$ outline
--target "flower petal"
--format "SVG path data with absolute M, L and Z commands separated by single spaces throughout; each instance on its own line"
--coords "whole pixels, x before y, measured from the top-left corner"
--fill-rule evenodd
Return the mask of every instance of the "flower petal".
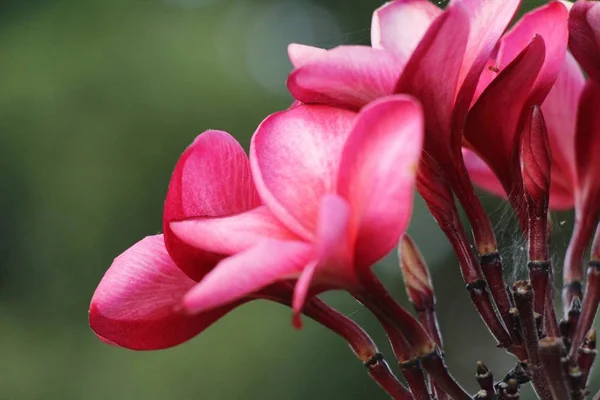
M 478 186 L 484 190 L 500 197 L 506 198 L 506 194 L 501 183 L 491 169 L 474 151 L 466 148 L 462 148 L 463 159 L 472 181 Z
M 598 111 L 600 108 L 600 83 L 593 80 L 588 80 L 581 95 L 577 125 L 575 149 L 576 153 L 578 190 L 576 196 L 579 210 L 581 203 L 589 203 L 594 210 L 589 210 L 590 214 L 600 208 L 600 176 L 598 173 L 597 155 L 600 154 L 600 115 Z
M 571 8 L 569 19 L 569 47 L 577 60 L 589 77 L 600 82 L 600 4 L 593 1 L 577 1 Z
M 576 185 L 575 158 L 575 134 L 578 104 L 585 82 L 579 66 L 571 54 L 567 53 L 562 69 L 553 87 L 541 107 L 547 126 L 552 157 L 551 187 L 560 186 L 568 189 L 572 194 Z
M 339 174 L 338 193 L 350 203 L 353 223 L 357 233 L 355 258 L 358 266 L 370 266 L 390 251 L 396 244 L 408 225 L 412 210 L 414 180 L 421 151 L 423 136 L 423 120 L 421 108 L 413 98 L 401 95 L 396 95 L 373 102 L 362 110 L 344 148 Z
M 312 247 L 306 243 L 289 241 L 265 240 L 250 249 L 227 258 L 222 261 L 201 281 L 184 296 L 183 308 L 190 313 L 203 312 L 235 302 L 247 296 L 251 296 L 260 290 L 276 282 L 289 279 L 295 279 L 300 275 L 312 256 Z
M 292 109 L 271 115 L 259 126 L 252 140 L 250 154 L 252 169 L 257 187 L 262 199 L 277 218 L 295 233 L 307 240 L 315 240 L 318 212 L 323 194 L 335 192 L 338 171 L 342 148 L 349 133 L 356 114 L 350 111 L 327 106 L 301 105 Z
M 442 10 L 427 0 L 398 0 L 388 2 L 376 10 L 373 15 L 371 30 L 371 43 L 374 48 L 379 49 L 384 49 L 394 53 L 404 60 L 408 60 L 417 46 L 434 19 L 442 13 Z
M 237 141 L 226 132 L 211 130 L 199 135 L 182 155 L 176 166 L 170 182 L 164 209 L 163 226 L 165 234 L 165 242 L 170 255 L 179 267 L 194 280 L 200 280 L 221 258 L 217 255 L 204 252 L 185 244 L 172 234 L 169 223 L 173 221 L 194 217 L 214 217 L 230 215 L 248 210 L 259 205 L 260 201 L 252 180 L 248 159 L 243 149 Z
M 321 285 L 325 283 L 338 287 L 348 287 L 354 284 L 355 280 L 352 268 L 352 251 L 350 247 L 349 225 L 350 213 L 350 207 L 344 199 L 336 195 L 327 194 L 323 197 L 319 213 L 319 219 L 317 231 L 316 259 L 307 266 L 299 277 L 295 287 L 292 306 L 294 311 L 293 323 L 297 328 L 301 328 L 300 313 L 310 291 L 315 275 L 322 275 L 319 280 Z
M 392 93 L 396 82 L 401 73 L 404 62 L 389 52 L 372 48 L 367 46 L 339 46 L 326 52 L 326 53 L 303 64 L 289 75 L 287 85 L 293 97 L 304 103 L 320 103 L 353 109 L 357 109 L 375 99 Z
M 563 65 L 568 39 L 568 12 L 565 6 L 558 1 L 554 1 L 525 14 L 513 28 L 502 38 L 498 54 L 499 66 L 505 66 L 514 60 L 517 56 L 528 44 L 535 34 L 544 38 L 546 57 L 532 90 L 532 104 L 541 104 L 544 100 L 555 81 Z
M 520 185 L 520 181 L 515 179 L 515 173 L 520 176 L 515 150 L 518 144 L 517 132 L 521 132 L 519 125 L 532 86 L 543 63 L 545 46 L 542 37 L 535 36 L 533 40 L 511 64 L 507 66 L 482 94 L 469 113 L 464 132 L 465 139 L 468 143 L 487 164 L 493 171 L 503 185 L 508 194 L 514 189 L 512 185 Z
M 521 2 L 520 0 L 506 0 L 502 1 L 492 0 L 454 0 L 449 7 L 459 2 L 467 11 L 469 19 L 469 35 L 459 74 L 457 89 L 458 90 L 456 103 L 458 109 L 455 116 L 458 126 L 455 130 L 455 147 L 460 143 L 460 132 L 477 86 L 478 81 L 484 68 L 495 48 L 498 41 L 517 11 Z
M 123 347 L 138 350 L 150 350 L 171 347 L 186 341 L 202 331 L 233 308 L 236 304 L 231 304 L 224 308 L 217 308 L 210 312 L 192 316 L 188 316 L 176 311 L 185 293 L 196 283 L 184 274 L 175 264 L 167 252 L 162 235 L 148 236 L 116 258 L 97 288 L 91 302 L 89 318 L 92 329 L 104 340 Z
M 293 240 L 298 238 L 282 225 L 273 215 L 266 206 L 261 206 L 252 210 L 242 213 L 220 218 L 191 218 L 186 220 L 171 222 L 170 227 L 174 235 L 186 244 L 198 249 L 225 255 L 232 255 L 248 249 L 264 239 L 286 239 Z
M 448 160 L 450 145 L 450 135 L 459 75 L 469 36 L 469 13 L 460 3 L 456 3 L 434 21 L 405 67 L 395 89 L 395 93 L 408 93 L 419 99 L 424 108 L 427 131 L 431 133 L 427 138 L 428 151 L 441 163 L 443 157 Z
M 288 46 L 288 56 L 294 68 L 298 68 L 310 62 L 318 59 L 328 52 L 327 50 L 316 47 L 293 43 Z

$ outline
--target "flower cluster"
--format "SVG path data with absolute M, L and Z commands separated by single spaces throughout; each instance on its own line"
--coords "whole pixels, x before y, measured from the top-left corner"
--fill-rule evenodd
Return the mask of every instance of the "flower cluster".
M 376 382 L 394 399 L 472 399 L 449 373 L 444 363 L 433 288 L 426 262 L 407 232 L 415 187 L 454 249 L 471 300 L 500 347 L 517 357 L 518 365 L 496 384 L 484 364 L 477 364 L 478 399 L 518 398 L 519 385 L 530 381 L 540 399 L 583 399 L 587 393 L 587 380 L 595 355 L 595 332 L 592 327 L 600 300 L 600 177 L 594 155 L 600 154 L 600 2 L 582 0 L 572 3 L 555 1 L 529 12 L 507 30 L 521 3 L 517 0 L 454 0 L 443 10 L 426 0 L 393 0 L 373 12 L 370 46 L 346 45 L 327 50 L 296 44 L 288 46 L 293 69 L 286 84 L 296 101 L 289 109 L 269 115 L 254 131 L 248 157 L 238 142 L 226 132 L 213 130 L 200 134 L 181 156 L 172 175 L 164 207 L 163 234 L 146 237 L 118 256 L 100 283 L 92 299 L 89 316 L 92 329 L 103 341 L 130 349 L 148 350 L 172 347 L 194 337 L 237 306 L 256 299 L 267 299 L 291 307 L 293 324 L 300 329 L 302 314 L 320 323 L 345 339 Z M 527 241 L 529 279 L 507 286 L 494 230 L 472 184 L 508 199 Z M 327 290 L 346 290 L 372 312 L 384 327 L 409 388 L 394 376 L 372 340 L 356 323 L 325 304 L 317 295 Z M 574 208 L 577 218 L 564 264 L 563 317 L 557 319 L 552 292 L 554 281 L 549 246 L 552 237 L 548 211 Z M 408 295 L 416 310 L 416 317 L 395 302 L 370 268 L 396 247 Z M 461 222 L 455 198 L 466 212 L 473 236 L 473 247 Z M 587 280 L 583 266 L 591 242 Z

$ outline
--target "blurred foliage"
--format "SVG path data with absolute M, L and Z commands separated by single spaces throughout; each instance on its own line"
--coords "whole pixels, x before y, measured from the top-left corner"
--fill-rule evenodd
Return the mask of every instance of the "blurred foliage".
M 368 43 L 371 12 L 381 2 L 330 0 L 143 0 L 70 1 L 66 0 L 5 0 L 0 3 L 0 269 L 0 399 L 147 399 L 385 399 L 343 342 L 309 320 L 301 333 L 290 327 L 290 310 L 264 301 L 242 307 L 187 344 L 166 351 L 139 353 L 112 347 L 99 342 L 87 326 L 87 308 L 94 289 L 115 256 L 142 237 L 159 231 L 164 197 L 171 171 L 180 153 L 200 131 L 210 128 L 226 129 L 247 146 L 251 133 L 265 115 L 288 106 L 291 100 L 285 91 L 286 46 L 290 41 L 327 46 L 345 43 Z M 493 349 L 493 342 L 470 305 L 454 259 L 442 234 L 419 201 L 411 230 L 432 265 L 438 295 L 440 320 L 447 346 L 447 361 L 455 375 L 472 391 L 475 360 L 483 359 L 500 375 L 510 367 L 510 358 Z M 325 294 L 326 299 L 368 328 L 392 360 L 380 328 L 362 307 L 343 294 Z M 501 202 L 485 195 L 487 205 L 499 219 L 499 230 L 509 252 L 507 260 L 519 260 L 519 241 L 503 220 L 508 212 Z M 378 267 L 393 292 L 406 304 L 394 256 Z M 560 227 L 559 246 L 563 246 L 571 223 Z

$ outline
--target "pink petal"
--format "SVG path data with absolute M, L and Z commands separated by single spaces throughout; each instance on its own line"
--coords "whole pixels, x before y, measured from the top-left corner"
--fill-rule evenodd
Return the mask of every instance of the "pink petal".
M 598 154 L 600 154 L 600 83 L 593 80 L 588 80 L 581 95 L 577 125 L 576 141 L 575 146 L 575 156 L 577 164 L 577 174 L 578 188 L 576 196 L 578 213 L 580 212 L 583 204 L 587 204 L 592 208 L 587 211 L 594 214 L 600 207 L 600 177 L 598 163 Z
M 300 316 L 303 307 L 306 301 L 312 280 L 318 267 L 318 261 L 312 261 L 308 265 L 301 274 L 298 280 L 294 291 L 292 304 L 293 312 L 292 322 L 296 329 L 302 329 L 302 322 Z
M 300 275 L 312 256 L 312 246 L 302 242 L 266 240 L 248 250 L 227 258 L 222 261 L 201 281 L 185 295 L 183 306 L 186 311 L 190 313 L 203 312 L 235 302 L 247 296 L 251 296 L 267 286 L 279 281 L 296 278 Z
M 502 198 L 506 198 L 506 194 L 501 183 L 487 164 L 473 151 L 466 148 L 462 148 L 463 159 L 472 181 L 478 186 L 484 190 Z
M 427 0 L 397 0 L 386 3 L 375 11 L 372 18 L 371 35 L 371 43 L 374 48 L 388 50 L 394 53 L 402 60 L 408 60 L 417 46 L 434 19 L 441 14 L 442 10 Z
M 352 269 L 352 252 L 350 248 L 349 224 L 350 208 L 347 202 L 337 195 L 325 195 L 321 203 L 317 233 L 316 260 L 310 263 L 304 270 L 297 282 L 294 293 L 293 302 L 294 315 L 293 322 L 298 329 L 302 326 L 299 315 L 305 302 L 316 274 L 322 275 L 320 281 L 329 281 L 328 283 L 337 287 L 344 287 L 348 288 L 355 283 L 354 273 Z
M 264 239 L 269 239 L 294 240 L 298 237 L 285 228 L 273 215 L 266 206 L 261 206 L 252 210 L 242 213 L 220 218 L 192 218 L 181 221 L 171 222 L 170 227 L 174 235 L 189 246 L 206 251 L 226 255 L 235 254 L 248 249 Z
M 563 65 L 568 39 L 568 12 L 565 6 L 559 2 L 554 1 L 525 14 L 513 28 L 502 39 L 499 51 L 498 62 L 501 69 L 514 60 L 517 56 L 530 42 L 534 35 L 538 35 L 542 37 L 546 46 L 546 54 L 543 66 L 532 89 L 532 104 L 541 104 L 554 83 Z
M 248 159 L 243 149 L 237 141 L 226 132 L 212 130 L 199 135 L 182 155 L 176 166 L 170 182 L 164 209 L 163 226 L 165 234 L 165 242 L 171 256 L 180 268 L 193 279 L 198 280 L 218 262 L 220 256 L 202 251 L 185 244 L 172 234 L 169 225 L 172 221 L 194 217 L 214 217 L 230 215 L 248 210 L 259 205 L 260 201 L 252 180 Z
M 475 105 L 470 110 L 464 132 L 464 137 L 468 144 L 490 167 L 508 192 L 514 189 L 512 185 L 520 185 L 519 180 L 515 180 L 515 176 L 520 176 L 515 150 L 518 144 L 517 132 L 520 132 L 520 120 L 532 86 L 543 63 L 545 46 L 542 37 L 535 36 L 529 45 L 511 64 L 504 69 L 479 98 Z
M 584 86 L 585 80 L 577 63 L 571 54 L 567 53 L 563 66 L 556 82 L 541 107 L 546 122 L 552 155 L 552 186 L 559 185 L 568 189 L 574 194 L 575 182 L 575 148 L 574 150 L 576 119 L 579 100 Z
M 345 110 L 326 106 L 302 105 L 292 109 L 271 115 L 259 126 L 252 140 L 250 154 L 252 168 L 256 184 L 262 199 L 276 217 L 292 231 L 307 240 L 314 240 L 316 231 L 318 212 L 323 194 L 335 192 L 341 152 L 355 117 L 355 113 Z
M 294 68 L 298 68 L 312 61 L 314 61 L 320 58 L 327 53 L 327 50 L 311 46 L 304 45 L 298 44 L 293 43 L 288 46 L 288 56 Z
M 353 109 L 357 109 L 375 99 L 392 93 L 396 82 L 401 73 L 404 62 L 389 52 L 365 46 L 340 46 L 328 51 L 324 54 L 303 64 L 289 75 L 287 85 L 293 97 L 304 103 L 320 103 Z
M 355 254 L 357 266 L 370 266 L 390 251 L 395 246 L 407 227 L 411 216 L 415 176 L 420 155 L 423 138 L 423 120 L 421 108 L 410 96 L 396 95 L 373 102 L 362 110 L 344 148 L 339 174 L 338 193 L 348 200 L 351 206 L 353 223 L 357 233 Z
M 456 118 L 459 125 L 455 130 L 455 145 L 459 146 L 460 138 L 459 130 L 462 126 L 470 105 L 480 77 L 501 36 L 518 10 L 521 0 L 454 0 L 449 7 L 460 4 L 466 9 L 469 17 L 469 32 L 467 45 L 460 69 L 457 88 L 458 92 L 456 103 L 458 108 Z
M 185 293 L 196 283 L 184 274 L 171 259 L 165 248 L 162 235 L 148 236 L 140 241 L 116 258 L 97 288 L 91 302 L 89 318 L 92 329 L 104 340 L 123 347 L 138 350 L 149 350 L 165 348 L 177 345 L 195 336 L 233 308 L 235 304 L 194 316 L 187 316 L 176 311 Z
M 405 67 L 394 92 L 411 94 L 418 98 L 424 108 L 427 130 L 432 135 L 427 138 L 428 151 L 441 163 L 441 155 L 448 159 L 451 140 L 450 135 L 459 75 L 469 36 L 469 12 L 459 2 L 448 8 L 439 18 L 434 21 Z
M 569 20 L 569 47 L 577 60 L 589 77 L 600 82 L 600 5 L 594 1 L 577 1 L 571 9 Z

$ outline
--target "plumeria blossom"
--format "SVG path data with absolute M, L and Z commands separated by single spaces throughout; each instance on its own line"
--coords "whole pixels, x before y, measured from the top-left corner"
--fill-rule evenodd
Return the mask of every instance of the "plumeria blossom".
M 221 217 L 240 213 L 259 206 L 261 202 L 251 176 L 249 161 L 243 149 L 235 139 L 225 132 L 212 130 L 199 135 L 183 154 L 176 165 L 169 187 L 164 210 L 164 235 L 147 236 L 117 257 L 105 275 L 93 296 L 90 311 L 90 325 L 104 341 L 127 348 L 139 350 L 150 350 L 174 346 L 195 336 L 231 310 L 248 301 L 264 298 L 291 306 L 293 281 L 276 283 L 235 301 L 205 312 L 192 314 L 184 312 L 182 302 L 185 296 L 225 255 L 203 251 L 192 247 L 180 241 L 169 228 L 170 222 L 191 217 Z M 338 327 L 340 318 L 321 303 L 316 302 L 310 309 L 309 315 L 334 329 Z M 328 316 L 324 321 L 322 315 Z
M 599 217 L 600 209 L 600 181 L 597 174 L 597 168 L 592 159 L 599 150 L 600 134 L 600 122 L 595 111 L 600 104 L 600 87 L 595 78 L 595 70 L 600 64 L 596 56 L 600 56 L 598 37 L 600 33 L 600 19 L 594 17 L 600 10 L 597 2 L 580 1 L 574 4 L 570 12 L 569 25 L 569 43 L 573 55 L 567 52 L 556 81 L 542 104 L 541 108 L 547 130 L 552 159 L 550 197 L 550 208 L 554 210 L 568 209 L 574 206 L 576 210 L 575 230 L 565 259 L 565 284 L 578 286 L 583 277 L 582 265 L 585 251 L 590 241 Z M 502 127 L 502 131 L 489 131 L 491 135 L 482 136 L 477 129 L 467 129 L 466 139 L 479 135 L 480 144 L 475 146 L 480 154 L 484 154 L 487 164 L 468 149 L 463 150 L 466 163 L 474 182 L 495 194 L 504 195 L 519 190 L 513 186 L 515 182 L 515 141 L 518 137 L 518 129 L 513 128 L 517 123 L 509 124 L 505 115 L 495 126 Z M 494 98 L 490 100 L 489 113 L 473 118 L 481 121 L 490 121 L 494 102 L 502 101 L 503 97 L 513 104 L 515 100 L 515 87 L 524 85 L 522 81 L 514 85 L 511 91 L 510 84 L 499 84 Z M 581 67 L 585 69 L 589 79 L 584 78 Z M 574 288 L 574 292 L 581 294 L 581 288 Z M 565 302 L 565 308 L 570 305 L 570 297 Z M 515 80 L 519 79 L 515 71 Z
M 190 313 L 207 311 L 232 302 L 273 283 L 297 278 L 293 304 L 297 316 L 307 298 L 325 289 L 342 288 L 355 291 L 360 285 L 357 270 L 367 268 L 391 251 L 408 225 L 412 206 L 412 189 L 422 142 L 423 121 L 418 104 L 406 96 L 394 96 L 373 103 L 359 113 L 327 106 L 301 105 L 268 117 L 259 127 L 253 136 L 250 153 L 251 168 L 257 190 L 264 204 L 242 213 L 222 218 L 197 217 L 171 223 L 170 227 L 177 237 L 189 245 L 204 251 L 232 255 L 222 261 L 186 295 L 183 305 Z
M 565 121 L 565 117 L 574 116 L 575 109 L 572 105 L 564 106 L 565 99 L 577 100 L 582 84 L 578 67 L 571 56 L 566 57 L 568 12 L 563 3 L 552 2 L 527 14 L 500 40 L 497 55 L 490 63 L 491 68 L 483 73 L 476 94 L 476 98 L 469 112 L 464 134 L 468 149 L 463 150 L 464 159 L 474 181 L 492 192 L 509 194 L 518 200 L 522 197 L 522 184 L 518 160 L 519 141 L 527 113 L 531 106 L 541 104 L 550 138 L 550 144 L 555 162 L 566 168 L 554 168 L 551 192 L 551 208 L 564 209 L 572 205 L 572 196 L 569 192 L 572 180 L 572 170 L 569 165 L 569 147 L 562 147 L 564 137 L 572 136 L 574 129 L 573 120 Z M 494 174 L 488 172 L 486 164 L 493 170 Z M 478 160 L 479 155 L 485 162 Z

